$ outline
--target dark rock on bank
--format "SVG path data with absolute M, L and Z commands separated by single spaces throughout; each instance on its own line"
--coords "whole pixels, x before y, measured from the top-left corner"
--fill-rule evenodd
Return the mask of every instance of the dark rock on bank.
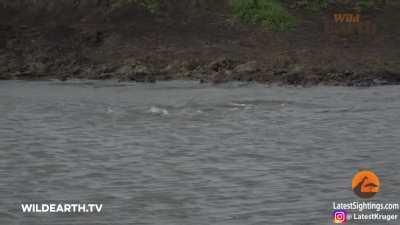
M 226 57 L 220 57 L 213 61 L 208 65 L 208 69 L 211 71 L 217 72 L 225 70 L 230 70 L 234 69 L 234 68 L 237 63 L 236 61 L 230 58 Z

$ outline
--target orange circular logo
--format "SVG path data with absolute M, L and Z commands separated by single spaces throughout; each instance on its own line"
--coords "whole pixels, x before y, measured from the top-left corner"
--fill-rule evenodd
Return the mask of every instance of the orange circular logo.
M 362 170 L 360 171 L 354 175 L 352 182 L 352 189 L 356 195 L 362 198 L 370 198 L 374 196 L 375 194 L 379 192 L 380 188 L 380 181 L 377 175 L 373 172 L 369 170 Z

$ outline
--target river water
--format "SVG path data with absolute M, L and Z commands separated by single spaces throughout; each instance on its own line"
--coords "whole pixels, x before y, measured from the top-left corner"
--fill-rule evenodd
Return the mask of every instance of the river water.
M 400 150 L 400 86 L 391 86 L 366 88 L 330 87 L 297 88 L 293 87 L 271 87 L 255 84 L 233 83 L 216 86 L 191 82 L 160 82 L 155 84 L 118 83 L 110 81 L 71 81 L 67 82 L 49 81 L 32 82 L 20 81 L 1 81 L 0 89 L 0 224 L 48 225 L 81 224 L 90 225 L 94 224 L 221 225 L 313 225 L 331 224 L 332 202 L 360 200 L 351 192 L 351 178 L 359 168 L 373 169 L 380 177 L 383 187 L 373 200 L 399 200 L 400 175 L 399 170 Z M 61 201 L 103 203 L 103 211 L 98 214 L 22 214 L 19 203 L 32 202 L 57 202 Z

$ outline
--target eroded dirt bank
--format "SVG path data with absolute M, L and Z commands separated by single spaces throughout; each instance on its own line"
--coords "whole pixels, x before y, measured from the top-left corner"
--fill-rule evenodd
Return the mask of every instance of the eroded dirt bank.
M 388 6 L 382 11 L 361 17 L 361 22 L 370 21 L 372 25 L 363 30 L 358 30 L 351 25 L 347 33 L 343 33 L 343 27 L 328 24 L 333 12 L 328 11 L 308 13 L 295 8 L 291 12 L 299 18 L 296 26 L 293 30 L 282 32 L 269 31 L 259 26 L 243 25 L 223 12 L 208 11 L 190 18 L 184 16 L 168 17 L 149 15 L 138 10 L 120 12 L 105 15 L 104 11 L 94 10 L 84 15 L 74 16 L 58 20 L 56 16 L 21 14 L 15 16 L 4 8 L 1 9 L 0 26 L 0 79 L 104 79 L 129 80 L 143 82 L 153 82 L 158 80 L 187 79 L 218 83 L 232 80 L 299 85 L 325 84 L 330 85 L 366 85 L 400 84 L 400 19 L 398 6 Z

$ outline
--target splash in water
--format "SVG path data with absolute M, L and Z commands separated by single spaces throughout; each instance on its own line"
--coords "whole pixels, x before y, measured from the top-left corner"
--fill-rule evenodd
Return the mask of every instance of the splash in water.
M 167 115 L 170 113 L 165 109 L 153 106 L 149 109 L 148 113 L 149 112 L 155 114 Z

